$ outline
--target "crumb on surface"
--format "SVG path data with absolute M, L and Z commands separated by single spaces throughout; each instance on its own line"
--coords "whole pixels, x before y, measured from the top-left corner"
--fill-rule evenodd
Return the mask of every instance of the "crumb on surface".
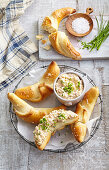
M 44 40 L 41 40 L 42 45 L 43 44 L 47 43 L 48 39 Z
M 36 39 L 39 40 L 43 39 L 44 37 L 44 36 L 40 34 L 41 35 L 36 35 Z
M 48 46 L 43 47 L 43 49 L 47 50 L 47 51 L 51 49 L 50 45 L 46 45 Z

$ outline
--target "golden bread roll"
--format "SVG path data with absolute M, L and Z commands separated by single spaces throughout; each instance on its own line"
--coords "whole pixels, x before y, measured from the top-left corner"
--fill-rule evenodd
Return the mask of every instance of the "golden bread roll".
M 58 31 L 56 32 L 55 32 L 49 35 L 49 39 L 51 43 L 51 44 L 53 47 L 58 53 L 73 59 L 76 60 L 80 60 L 81 58 L 81 57 L 80 53 L 75 50 L 73 46 L 64 32 Z
M 67 125 L 71 124 L 78 120 L 78 115 L 75 113 L 69 110 L 59 109 L 61 110 L 56 110 L 52 111 L 49 115 L 45 115 L 41 120 L 40 118 L 40 122 L 39 125 L 35 127 L 34 134 L 35 143 L 38 149 L 43 150 L 49 141 L 51 137 L 51 135 L 54 135 L 57 130 L 61 130 L 62 129 Z
M 56 62 L 52 61 L 50 65 L 49 65 L 47 70 L 44 74 L 42 78 L 41 77 L 40 81 L 35 84 L 25 87 L 17 89 L 16 88 L 15 94 L 22 99 L 26 99 L 33 102 L 39 102 L 41 101 L 53 93 L 53 85 L 54 81 L 59 74 L 60 72 L 60 70 Z
M 52 16 L 49 16 L 45 17 L 43 22 L 42 25 L 42 29 L 48 31 L 50 33 L 52 33 L 58 30 L 59 24 L 61 20 L 70 14 L 74 13 L 75 11 L 76 13 L 76 10 L 72 8 L 68 7 L 64 8 L 62 8 L 54 11 L 51 15 Z
M 99 91 L 98 87 L 93 87 L 87 91 L 84 96 L 82 100 L 82 101 L 77 104 L 75 113 L 78 114 L 79 120 L 78 118 L 78 122 L 75 122 L 77 123 L 71 125 L 71 128 L 73 133 L 75 137 L 78 142 L 83 142 L 86 135 L 86 132 L 87 128 L 86 124 L 89 120 L 95 105 L 98 97 L 99 95 Z
M 85 124 L 81 122 L 78 122 L 74 123 L 74 125 L 71 125 L 72 133 L 73 133 L 75 137 L 78 142 L 83 142 L 84 140 L 85 135 L 86 136 L 87 127 L 86 124 Z
M 62 109 L 66 109 L 66 107 L 62 105 L 58 107 L 52 108 L 35 108 L 31 106 L 23 100 L 21 99 L 13 93 L 8 93 L 8 98 L 13 105 L 13 109 L 16 114 L 17 116 L 18 114 L 18 117 L 27 122 L 36 124 L 40 122 L 38 121 L 44 116 L 50 113 L 51 111 L 56 110 Z

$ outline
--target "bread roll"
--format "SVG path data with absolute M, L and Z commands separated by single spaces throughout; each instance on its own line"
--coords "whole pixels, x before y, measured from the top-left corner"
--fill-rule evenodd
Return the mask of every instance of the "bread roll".
M 18 114 L 18 117 L 27 122 L 36 124 L 40 122 L 38 121 L 44 116 L 50 113 L 51 111 L 56 110 L 62 109 L 66 109 L 66 107 L 62 105 L 58 107 L 50 108 L 35 108 L 31 106 L 23 100 L 21 99 L 13 93 L 8 93 L 8 99 L 10 100 L 13 105 L 13 109 L 16 114 L 17 116 Z
M 43 150 L 49 141 L 51 137 L 51 135 L 54 135 L 57 130 L 61 130 L 62 129 L 67 125 L 71 124 L 78 120 L 78 115 L 73 112 L 69 110 L 65 110 L 61 109 L 60 110 L 56 110 L 52 111 L 49 115 L 44 116 L 42 120 L 41 118 L 39 125 L 37 126 L 36 127 L 33 133 L 34 133 L 34 135 L 35 143 L 38 149 Z
M 50 65 L 49 65 L 47 70 L 44 74 L 42 78 L 41 77 L 40 81 L 32 85 L 25 87 L 17 89 L 16 88 L 15 94 L 22 99 L 26 99 L 32 102 L 39 102 L 41 101 L 53 93 L 53 85 L 54 81 L 59 74 L 60 72 L 60 70 L 56 62 L 52 61 Z
M 62 8 L 54 11 L 51 15 L 52 16 L 49 16 L 45 17 L 43 22 L 42 25 L 42 29 L 48 31 L 50 33 L 52 33 L 58 30 L 59 24 L 61 20 L 70 14 L 74 13 L 75 11 L 76 13 L 76 10 L 72 8 L 68 7 L 64 8 Z
M 99 91 L 98 87 L 93 87 L 87 91 L 84 96 L 84 97 L 81 102 L 77 104 L 75 113 L 77 114 L 79 118 L 78 121 L 79 122 L 75 122 L 77 123 L 71 125 L 71 128 L 73 133 L 75 137 L 78 142 L 83 142 L 86 135 L 87 128 L 86 124 L 89 120 L 92 113 L 98 97 L 99 95 Z
M 49 39 L 51 43 L 51 44 L 53 47 L 58 53 L 73 59 L 76 60 L 80 60 L 81 58 L 81 57 L 80 53 L 75 50 L 73 46 L 64 32 L 58 31 L 56 32 L 55 32 L 49 35 Z

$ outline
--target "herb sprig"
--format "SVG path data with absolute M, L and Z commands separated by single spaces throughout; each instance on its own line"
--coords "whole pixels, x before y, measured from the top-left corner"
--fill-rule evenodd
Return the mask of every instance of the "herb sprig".
M 105 24 L 103 20 L 103 15 L 100 15 L 100 24 L 99 22 L 97 18 L 98 17 L 95 17 L 96 19 L 98 30 L 98 35 L 91 41 L 87 43 L 88 42 L 85 42 L 81 41 L 81 45 L 84 47 L 82 49 L 88 48 L 86 49 L 90 50 L 90 53 L 95 47 L 98 51 L 104 41 L 106 40 L 109 35 L 109 21 L 107 21 L 107 25 L 105 21 Z

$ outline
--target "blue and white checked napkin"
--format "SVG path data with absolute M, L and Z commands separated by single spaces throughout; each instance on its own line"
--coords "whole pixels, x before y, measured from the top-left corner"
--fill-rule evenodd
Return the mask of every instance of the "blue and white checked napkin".
M 37 50 L 37 48 L 34 43 L 32 43 L 19 23 L 19 17 L 23 14 L 25 9 L 32 3 L 32 0 L 0 0 L 0 90 L 2 90 L 10 84 L 17 78 L 19 77 L 24 73 L 37 62 L 36 61 L 34 54 Z

